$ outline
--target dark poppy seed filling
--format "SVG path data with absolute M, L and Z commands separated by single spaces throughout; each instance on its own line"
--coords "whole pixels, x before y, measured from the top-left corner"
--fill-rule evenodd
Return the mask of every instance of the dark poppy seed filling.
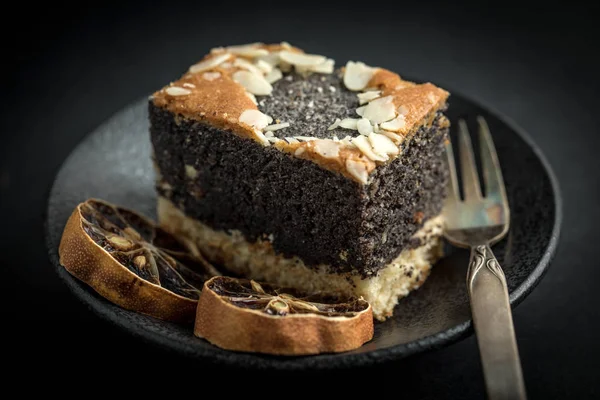
M 448 127 L 441 110 L 436 111 L 429 125 L 426 120 L 405 143 L 399 157 L 379 167 L 370 175 L 368 185 L 363 185 L 311 162 L 282 152 L 273 146 L 265 147 L 256 141 L 240 137 L 229 131 L 195 120 L 183 118 L 157 106 L 151 101 L 149 107 L 151 141 L 155 150 L 155 161 L 161 176 L 157 189 L 161 195 L 176 205 L 188 216 L 216 230 L 240 231 L 249 242 L 270 237 L 275 251 L 286 256 L 298 256 L 309 268 L 324 264 L 333 272 L 357 271 L 364 277 L 372 275 L 394 259 L 403 249 L 411 246 L 410 239 L 426 220 L 441 213 L 447 177 L 442 159 Z M 356 93 L 348 91 L 337 74 L 313 74 L 305 78 L 298 75 L 288 75 L 274 84 L 272 95 L 265 97 L 257 96 L 259 110 L 281 122 L 290 122 L 290 127 L 272 132 L 276 137 L 307 136 L 323 138 L 358 136 L 358 131 L 339 128 L 331 131 L 326 130 L 338 118 L 358 118 L 354 110 L 359 106 Z
M 358 131 L 340 128 L 328 130 L 337 118 L 359 118 L 355 110 L 360 106 L 356 93 L 349 90 L 345 87 L 340 77 L 336 74 L 313 74 L 305 77 L 297 74 L 289 74 L 273 85 L 273 91 L 271 95 L 266 97 L 257 96 L 259 107 L 261 111 L 277 120 L 290 123 L 290 127 L 274 131 L 274 135 L 280 138 L 298 136 L 305 136 L 331 139 L 334 135 L 341 139 L 347 135 L 352 136 L 358 136 Z

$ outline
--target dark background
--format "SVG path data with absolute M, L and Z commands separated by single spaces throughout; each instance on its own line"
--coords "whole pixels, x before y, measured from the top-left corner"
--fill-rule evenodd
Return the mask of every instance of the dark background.
M 142 2 L 103 8 L 17 5 L 17 9 L 4 15 L 6 21 L 17 22 L 17 29 L 4 23 L 1 94 L 0 195 L 2 266 L 4 359 L 16 375 L 25 370 L 44 377 L 65 376 L 65 370 L 56 365 L 68 364 L 68 376 L 103 374 L 129 377 L 157 370 L 163 385 L 187 372 L 196 373 L 198 381 L 205 381 L 208 371 L 239 379 L 249 375 L 185 360 L 143 343 L 94 316 L 67 291 L 47 259 L 43 235 L 45 200 L 54 176 L 66 156 L 86 134 L 123 107 L 172 80 L 213 46 L 261 41 L 288 41 L 315 54 L 326 54 L 342 64 L 351 59 L 388 67 L 404 75 L 432 81 L 483 103 L 510 117 L 534 138 L 548 158 L 558 177 L 564 198 L 564 221 L 558 253 L 546 277 L 514 313 L 524 372 L 530 398 L 589 398 L 600 397 L 598 327 L 597 253 L 594 234 L 599 219 L 598 150 L 600 131 L 595 117 L 599 88 L 594 6 L 584 7 L 571 2 L 555 6 L 502 3 L 502 8 L 485 8 L 478 4 L 351 2 L 334 6 L 324 3 L 209 3 L 200 1 L 185 5 L 174 2 L 157 6 Z M 331 380 L 329 374 L 320 374 L 333 385 L 360 386 L 398 387 L 398 394 L 410 399 L 483 398 L 484 390 L 475 339 L 471 337 L 450 347 L 372 369 L 348 372 Z M 259 388 L 274 383 L 316 382 L 305 378 L 280 376 L 262 372 L 255 381 Z M 390 374 L 393 380 L 381 380 L 380 374 Z

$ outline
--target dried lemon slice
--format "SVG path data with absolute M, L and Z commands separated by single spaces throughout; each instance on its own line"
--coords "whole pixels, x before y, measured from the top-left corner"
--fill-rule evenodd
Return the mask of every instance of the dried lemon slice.
M 207 279 L 219 274 L 192 245 L 184 245 L 177 239 L 157 226 L 148 219 L 130 210 L 100 200 L 90 199 L 76 207 L 66 224 L 59 248 L 60 262 L 71 274 L 89 285 L 105 298 L 124 308 L 167 320 L 181 322 L 193 321 L 197 302 L 202 286 Z
M 249 280 L 226 277 L 214 277 L 205 283 L 198 305 L 194 334 L 224 349 L 282 355 L 302 355 L 353 350 L 373 338 L 373 322 L 372 311 L 369 303 L 362 299 L 341 297 L 335 294 L 318 293 L 312 294 L 302 293 L 293 289 L 283 289 Z

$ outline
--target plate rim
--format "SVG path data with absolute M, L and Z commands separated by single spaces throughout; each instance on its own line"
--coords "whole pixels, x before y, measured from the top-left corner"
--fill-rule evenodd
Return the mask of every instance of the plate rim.
M 276 368 L 282 370 L 297 370 L 308 369 L 329 370 L 341 367 L 360 366 L 370 366 L 441 348 L 470 336 L 473 332 L 471 319 L 438 333 L 407 343 L 362 353 L 341 353 L 294 357 L 281 357 L 250 353 L 228 352 L 212 346 L 200 349 L 175 341 L 166 346 L 164 336 L 156 332 L 141 329 L 138 325 L 120 317 L 113 309 L 121 309 L 106 300 L 96 297 L 95 293 L 74 277 L 60 265 L 57 249 L 54 245 L 48 220 L 50 206 L 49 201 L 55 191 L 56 182 L 63 168 L 69 161 L 74 151 L 94 133 L 102 129 L 112 121 L 147 101 L 147 96 L 130 103 L 113 114 L 85 135 L 71 148 L 68 156 L 63 160 L 47 193 L 47 199 L 44 211 L 44 232 L 46 248 L 55 270 L 73 294 L 97 315 L 133 336 L 141 339 L 147 343 L 165 349 L 175 350 L 180 354 L 193 359 L 210 360 L 226 366 L 240 366 L 240 357 L 244 359 L 245 367 Z M 547 271 L 557 251 L 563 219 L 563 201 L 559 183 L 552 167 L 541 149 L 524 129 L 511 118 L 497 110 L 486 102 L 449 89 L 452 94 L 476 105 L 496 118 L 512 130 L 530 147 L 542 166 L 549 180 L 554 200 L 554 218 L 552 230 L 548 244 L 541 258 L 533 270 L 525 279 L 510 295 L 510 303 L 513 309 L 523 301 L 540 282 Z

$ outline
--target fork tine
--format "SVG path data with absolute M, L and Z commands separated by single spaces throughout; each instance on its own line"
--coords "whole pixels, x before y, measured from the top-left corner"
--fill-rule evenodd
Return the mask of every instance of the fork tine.
M 481 192 L 471 141 L 467 125 L 465 121 L 461 119 L 459 122 L 459 144 L 461 168 L 463 187 L 464 200 L 467 201 L 481 198 Z
M 485 185 L 486 197 L 499 197 L 506 207 L 507 203 L 507 199 L 502 175 L 499 162 L 493 141 L 487 123 L 483 117 L 480 116 L 477 118 L 479 126 L 479 134 L 481 157 L 484 181 Z
M 451 201 L 453 202 L 460 201 L 460 197 L 457 178 L 456 165 L 454 157 L 452 144 L 449 138 L 445 145 L 446 155 L 446 159 L 447 167 L 449 172 L 448 191 L 447 201 Z

